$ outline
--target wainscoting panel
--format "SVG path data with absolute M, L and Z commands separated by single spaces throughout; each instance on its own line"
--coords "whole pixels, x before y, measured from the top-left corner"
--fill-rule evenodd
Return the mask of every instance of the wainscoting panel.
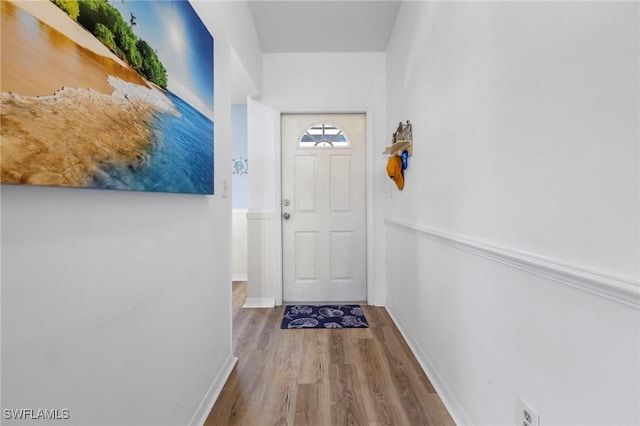
M 274 212 L 247 212 L 248 258 L 247 299 L 244 307 L 275 307 L 274 285 L 276 268 L 275 257 L 276 250 Z
M 232 214 L 232 277 L 233 281 L 246 281 L 248 273 L 247 229 L 247 209 L 233 209 Z
M 599 272 L 589 271 L 557 260 L 490 245 L 392 220 L 386 220 L 386 236 L 388 279 L 387 309 L 457 424 L 516 424 L 518 400 L 524 399 L 539 411 L 547 424 L 638 424 L 637 402 L 640 398 L 640 385 L 629 377 L 640 377 L 640 335 L 637 282 Z M 603 393 L 592 389 L 607 389 Z

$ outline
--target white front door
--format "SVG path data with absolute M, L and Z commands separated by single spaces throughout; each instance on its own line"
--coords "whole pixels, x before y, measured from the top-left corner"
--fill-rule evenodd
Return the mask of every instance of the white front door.
M 365 114 L 336 114 L 308 115 L 282 115 L 282 185 L 283 281 L 283 302 L 366 302 L 366 251 Z

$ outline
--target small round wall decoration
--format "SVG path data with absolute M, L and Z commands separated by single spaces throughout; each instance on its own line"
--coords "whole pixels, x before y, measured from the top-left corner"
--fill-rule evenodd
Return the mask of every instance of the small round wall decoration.
M 233 159 L 233 174 L 247 174 L 248 172 L 248 160 L 246 159 L 240 158 L 238 159 Z

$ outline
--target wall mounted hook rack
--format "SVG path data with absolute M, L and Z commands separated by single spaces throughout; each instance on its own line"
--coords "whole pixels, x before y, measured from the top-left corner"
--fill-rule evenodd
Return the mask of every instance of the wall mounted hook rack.
M 412 156 L 413 152 L 412 141 L 412 126 L 409 120 L 407 120 L 405 125 L 404 123 L 400 122 L 396 131 L 393 136 L 392 144 L 386 148 L 383 154 L 396 155 L 401 156 L 403 151 L 407 151 L 408 155 Z

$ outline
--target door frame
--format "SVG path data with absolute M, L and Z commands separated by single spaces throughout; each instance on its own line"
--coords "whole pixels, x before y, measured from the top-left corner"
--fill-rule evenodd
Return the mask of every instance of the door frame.
M 276 252 L 274 262 L 277 266 L 275 270 L 275 305 L 280 306 L 283 302 L 283 259 L 282 220 L 283 209 L 282 202 L 282 133 L 281 124 L 283 115 L 292 114 L 364 114 L 366 127 L 365 132 L 365 168 L 366 222 L 366 268 L 367 278 L 366 289 L 367 304 L 374 304 L 375 298 L 374 253 L 373 249 L 374 233 L 374 194 L 373 190 L 374 184 L 374 151 L 372 145 L 374 140 L 373 113 L 373 108 L 364 107 L 337 108 L 274 108 L 280 119 L 277 127 L 276 162 L 276 192 L 274 226 Z

